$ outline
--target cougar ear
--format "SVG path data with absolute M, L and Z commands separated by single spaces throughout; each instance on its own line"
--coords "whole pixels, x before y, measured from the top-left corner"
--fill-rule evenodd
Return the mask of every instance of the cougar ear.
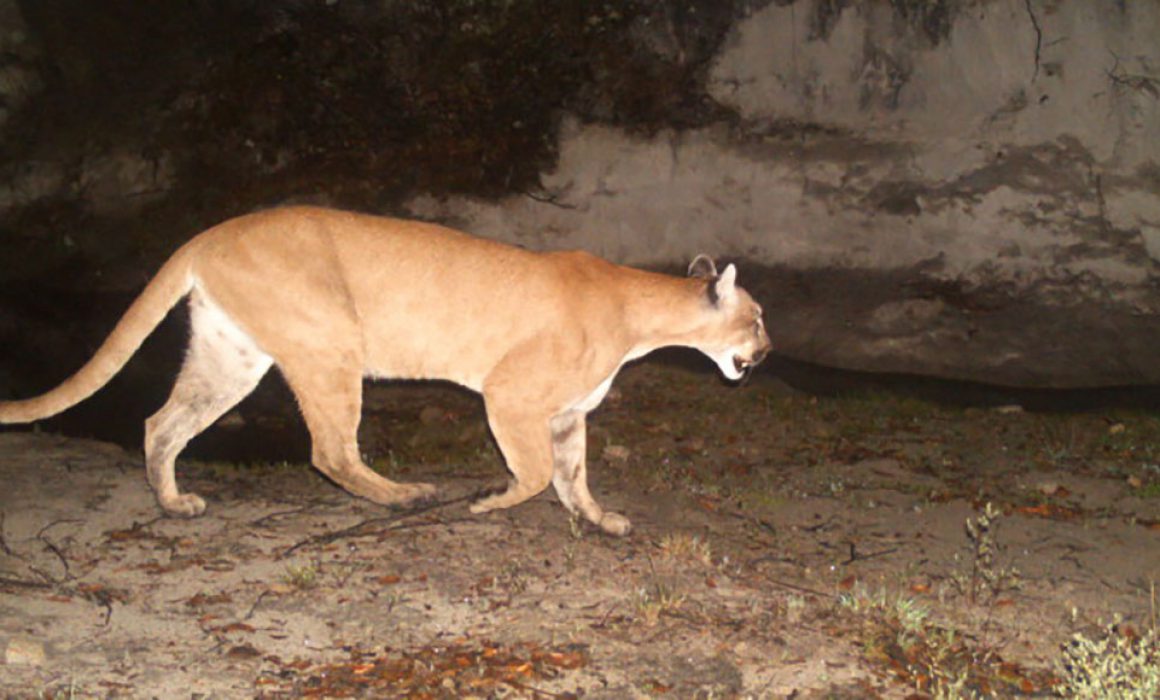
M 713 294 L 717 299 L 726 299 L 731 297 L 735 293 L 736 269 L 734 265 L 729 263 L 719 277 L 711 283 Z
M 717 277 L 717 272 L 715 263 L 708 255 L 700 254 L 693 259 L 688 268 L 688 276 L 697 278 L 710 279 Z

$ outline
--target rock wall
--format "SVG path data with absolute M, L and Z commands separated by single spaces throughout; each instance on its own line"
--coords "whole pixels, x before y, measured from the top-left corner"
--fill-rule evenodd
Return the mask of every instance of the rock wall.
M 39 91 L 42 86 L 40 78 L 35 68 L 35 63 L 39 56 L 39 48 L 29 35 L 16 0 L 0 0 L 0 129 L 6 123 L 13 112 L 21 108 L 28 99 Z
M 741 261 L 742 280 L 767 306 L 777 351 L 790 358 L 849 369 L 912 373 L 1034 387 L 1160 384 L 1160 87 L 1160 3 L 1105 0 L 668 0 L 658 3 L 593 4 L 578 0 L 518 3 L 224 2 L 140 4 L 112 13 L 98 2 L 0 2 L 0 235 L 13 264 L 0 267 L 0 288 L 36 297 L 36 284 L 85 296 L 95 288 L 129 293 L 185 237 L 234 213 L 293 200 L 414 214 L 534 248 L 584 248 L 625 263 L 678 268 L 700 251 Z M 33 314 L 14 300 L 6 311 L 15 319 Z M 470 192 L 491 200 L 433 193 Z
M 1160 163 L 1160 3 L 1005 0 L 970 2 L 841 2 L 806 0 L 770 5 L 737 22 L 707 75 L 708 94 L 737 113 L 736 120 L 708 127 L 643 136 L 572 119 L 561 129 L 559 165 L 542 178 L 543 189 L 496 202 L 416 197 L 407 206 L 415 215 L 453 221 L 470 230 L 534 247 L 580 247 L 631 264 L 672 265 L 705 251 L 757 264 L 742 273 L 774 312 L 773 335 L 780 352 L 798 359 L 862 370 L 911 372 L 1027 386 L 1061 386 L 1160 383 Z

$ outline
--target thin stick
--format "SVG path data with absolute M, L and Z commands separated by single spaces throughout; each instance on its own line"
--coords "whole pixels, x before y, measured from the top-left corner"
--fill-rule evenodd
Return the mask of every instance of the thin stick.
M 4 531 L 4 526 L 6 518 L 6 514 L 4 511 L 0 511 L 0 551 L 1 551 L 10 556 L 16 556 L 7 543 Z
M 34 581 L 5 577 L 0 577 L 0 587 L 5 586 L 10 586 L 24 588 L 30 588 L 43 589 L 52 588 L 55 584 L 50 582 Z
M 247 613 L 241 620 L 248 620 L 252 618 L 258 607 L 265 597 L 272 592 L 269 590 L 263 590 L 255 600 Z
M 328 544 L 343 538 L 364 536 L 372 533 L 367 530 L 372 527 L 391 524 L 403 519 L 440 509 L 453 504 L 474 500 L 478 495 L 473 494 L 445 501 L 436 502 L 419 506 L 406 511 L 382 517 L 365 520 L 343 529 L 310 537 L 291 546 L 279 554 L 278 559 L 285 558 L 299 549 L 312 545 Z M 412 524 L 412 528 L 421 524 Z M 396 527 L 387 529 L 400 529 Z
M 523 691 L 530 692 L 534 695 L 552 698 L 564 698 L 570 696 L 541 689 L 510 679 L 502 679 L 504 683 Z
M 250 522 L 249 525 L 255 527 L 262 527 L 266 525 L 266 521 L 272 520 L 283 516 L 292 515 L 308 511 L 313 506 L 303 506 L 296 508 L 285 510 L 272 512 L 255 520 Z
M 797 585 L 782 581 L 766 576 L 765 579 L 768 582 L 781 587 L 803 593 L 807 593 L 819 596 L 825 598 L 836 598 L 834 594 L 824 592 L 814 589 Z
M 37 534 L 37 539 L 43 542 L 47 550 L 51 552 L 59 559 L 64 571 L 64 581 L 73 578 L 68 560 L 62 550 L 45 535 L 46 532 L 57 524 L 68 523 L 77 524 L 85 521 L 72 519 L 60 519 L 52 522 L 44 526 Z
M 849 558 L 841 563 L 842 567 L 858 561 L 862 561 L 888 555 L 899 551 L 898 547 L 890 548 L 867 554 L 861 554 L 856 551 L 856 544 L 851 540 L 848 544 L 850 553 Z

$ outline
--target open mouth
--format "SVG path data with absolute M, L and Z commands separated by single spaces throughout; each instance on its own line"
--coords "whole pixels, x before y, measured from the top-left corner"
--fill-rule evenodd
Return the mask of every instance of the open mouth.
M 752 371 L 767 356 L 767 351 L 762 351 L 751 358 L 745 358 L 739 355 L 734 355 L 733 360 L 733 364 L 735 369 L 740 376 L 739 381 L 743 384 L 747 381 Z
M 733 361 L 734 367 L 739 375 L 738 381 L 742 386 L 747 382 L 751 374 L 752 370 L 756 365 L 756 362 L 738 356 L 734 356 Z

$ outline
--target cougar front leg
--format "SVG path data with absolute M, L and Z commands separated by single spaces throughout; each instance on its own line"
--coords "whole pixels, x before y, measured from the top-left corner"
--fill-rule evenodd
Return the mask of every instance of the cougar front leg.
M 570 512 L 577 512 L 609 534 L 620 536 L 628 534 L 631 529 L 631 521 L 619 514 L 605 511 L 595 501 L 588 490 L 586 474 L 586 416 L 580 412 L 570 412 L 554 417 L 551 422 L 553 461 L 553 484 L 560 500 Z
M 357 439 L 361 410 L 362 377 L 356 366 L 343 367 L 340 362 L 330 367 L 302 366 L 298 364 L 282 364 L 283 373 L 296 397 L 311 435 L 313 465 L 331 479 L 352 494 L 382 505 L 406 505 L 433 496 L 436 487 L 426 483 L 399 483 L 383 477 L 366 465 L 360 454 Z
M 520 405 L 518 401 L 508 401 L 485 394 L 485 402 L 490 428 L 512 475 L 507 489 L 501 493 L 486 497 L 471 505 L 470 510 L 474 513 L 484 513 L 495 509 L 508 508 L 528 500 L 543 491 L 551 480 L 552 472 L 552 455 L 549 419 L 543 412 L 532 410 Z

